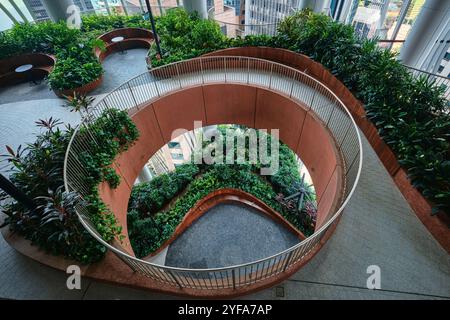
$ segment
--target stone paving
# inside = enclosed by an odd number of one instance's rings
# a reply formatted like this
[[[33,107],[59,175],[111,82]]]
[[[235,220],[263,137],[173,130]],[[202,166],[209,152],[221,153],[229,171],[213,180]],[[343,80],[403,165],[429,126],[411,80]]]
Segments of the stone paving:
[[[367,141],[363,138],[364,159],[362,174],[357,188],[334,234],[314,259],[289,279],[277,286],[283,288],[284,294],[278,298],[273,287],[243,298],[262,299],[428,299],[450,298],[450,257],[433,238],[418,219],[393,182]],[[65,288],[66,275],[29,259],[16,252],[0,237],[0,298],[26,299],[169,299],[174,297],[82,279],[82,290],[71,291]],[[5,99],[5,90],[0,93],[0,148],[2,154],[6,143],[14,146],[31,140],[36,129],[32,123],[39,118],[53,116],[72,123],[79,121],[78,116],[61,107],[62,101],[44,96],[38,101],[13,102]],[[120,83],[140,73],[140,68],[145,69],[142,51],[136,50],[136,58],[141,55],[142,64],[132,70],[126,67],[124,59],[128,61],[135,51],[130,49],[127,55],[115,54],[109,57],[109,67],[105,62],[106,76],[121,79]],[[381,290],[366,289],[367,269],[372,264],[381,268]],[[9,90],[8,97],[12,94],[19,100],[34,100],[25,98],[26,92]],[[110,90],[117,83],[113,81],[105,84],[105,89],[99,88],[96,94],[102,94]],[[112,68],[117,63],[124,68]]]
[[[211,268],[218,268],[247,263],[271,256],[291,247],[299,242],[298,237],[283,226],[252,207],[235,203],[222,203],[211,208],[197,220],[169,246],[166,258],[165,265],[175,267],[196,269]]]

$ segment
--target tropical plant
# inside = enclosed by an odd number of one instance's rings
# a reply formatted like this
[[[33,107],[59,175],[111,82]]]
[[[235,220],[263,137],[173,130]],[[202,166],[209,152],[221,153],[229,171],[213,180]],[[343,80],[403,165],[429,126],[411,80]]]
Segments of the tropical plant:
[[[77,136],[91,143],[90,164],[83,156],[79,159],[91,175],[87,177],[85,182],[90,194],[84,197],[82,203],[77,193],[67,193],[63,191],[63,166],[67,147],[74,131],[70,126],[61,129],[62,123],[57,119],[40,120],[35,123],[43,130],[37,137],[36,141],[14,151],[11,147],[7,147],[7,154],[3,157],[13,166],[9,180],[37,204],[33,211],[16,201],[2,201],[1,209],[7,216],[6,222],[13,231],[17,232],[40,247],[54,254],[60,255],[85,263],[95,262],[102,258],[107,250],[94,239],[90,235],[79,222],[74,209],[77,204],[86,207],[91,220],[104,240],[110,241],[116,238],[121,239],[121,228],[118,224],[115,217],[99,197],[97,187],[102,181],[107,181],[114,189],[121,181],[116,172],[109,165],[118,154],[129,147],[137,138],[139,133],[125,111],[109,110],[92,123],[78,132]],[[1,198],[5,200],[6,194],[1,192]],[[89,98],[84,101],[88,108]]]
[[[285,145],[281,143],[279,163],[280,170],[274,175],[267,178],[259,175],[260,163],[248,163],[248,158],[241,164],[214,165],[196,164],[189,163],[178,167],[172,172],[158,176],[149,182],[139,184],[133,187],[129,203],[128,224],[129,237],[135,254],[139,257],[143,257],[157,250],[172,234],[187,212],[200,200],[213,191],[223,188],[234,188],[250,193],[280,213],[289,221],[306,235],[310,235],[314,230],[315,215],[316,211],[314,190],[305,184],[300,177],[297,159],[294,153]],[[292,210],[280,200],[280,196],[284,198],[301,187],[305,187],[310,191],[305,205],[300,213],[296,210]],[[227,134],[227,130],[234,130],[234,135],[246,136],[248,128],[242,126],[220,125],[217,130],[223,135]],[[238,155],[236,143],[231,151],[235,160]],[[248,155],[249,140],[245,142],[245,154]],[[206,142],[203,147],[207,147],[210,142]]]
[[[79,43],[65,48],[59,51],[57,55],[57,60],[53,71],[49,74],[48,79],[51,89],[62,90],[74,89],[96,80],[102,75],[103,71],[101,64],[93,54],[94,47],[104,50],[104,42],[97,40],[91,40],[84,43]]]
[[[71,112],[79,112],[83,114],[87,113],[90,107],[95,99],[96,98],[88,96],[85,94],[79,94],[75,92],[74,92],[73,96],[64,96],[64,97],[67,101],[66,106],[69,107]]]
[[[19,189],[35,202],[36,210],[30,210],[17,201],[7,201],[2,203],[2,210],[7,216],[6,222],[13,231],[17,232],[37,245],[53,254],[57,254],[86,263],[97,261],[104,255],[105,248],[92,238],[79,223],[73,207],[80,200],[75,193],[63,193],[63,164],[65,151],[73,129],[69,127],[64,130],[59,129],[62,123],[58,120],[50,118],[49,120],[40,120],[36,124],[44,130],[37,138],[35,143],[29,144],[24,148],[20,147],[14,152],[12,148],[7,147],[8,154],[3,157],[14,167],[9,178]]]

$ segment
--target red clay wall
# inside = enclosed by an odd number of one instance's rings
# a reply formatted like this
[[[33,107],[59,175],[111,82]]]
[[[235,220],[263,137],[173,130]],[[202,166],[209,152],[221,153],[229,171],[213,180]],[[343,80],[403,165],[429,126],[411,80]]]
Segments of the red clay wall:
[[[417,216],[430,232],[446,251],[450,253],[450,234],[449,230],[450,220],[443,212],[433,216],[431,212],[433,205],[416,189],[412,185],[407,176],[406,171],[401,168],[394,153],[378,134],[378,131],[373,123],[365,117],[365,111],[363,103],[356,99],[348,89],[322,65],[306,56],[284,49],[265,47],[245,47],[241,48],[231,48],[215,51],[204,56],[245,56],[270,60],[295,68],[312,76],[321,82],[334,92],[349,109],[359,127],[364,134],[385,167]]]
[[[304,106],[298,104],[289,98],[267,89],[245,85],[223,84],[212,84],[181,90],[163,97],[148,105],[143,105],[131,115],[140,132],[140,138],[130,149],[119,155],[114,164],[123,177],[118,189],[112,190],[104,183],[100,188],[100,194],[104,202],[112,209],[123,229],[123,234],[127,236],[126,220],[128,199],[134,182],[142,168],[152,155],[171,139],[172,130],[182,128],[192,131],[194,122],[200,120],[204,125],[221,124],[239,124],[259,129],[280,129],[280,139],[301,156],[304,163],[309,170],[316,189],[319,204],[317,228],[323,223],[340,198],[342,190],[340,175],[340,159],[335,151],[335,143],[325,126]],[[127,251],[133,253],[127,237],[122,244]]]
[[[223,188],[225,189],[215,190],[197,202],[195,206],[188,211],[181,222],[176,228],[172,236],[156,251],[144,258],[144,260],[156,255],[171,244],[175,240],[198,219],[210,209],[221,203],[242,203],[254,208],[261,213],[266,215],[283,226],[298,237],[300,241],[301,241],[307,238],[280,214],[252,195],[241,190],[230,188]]]

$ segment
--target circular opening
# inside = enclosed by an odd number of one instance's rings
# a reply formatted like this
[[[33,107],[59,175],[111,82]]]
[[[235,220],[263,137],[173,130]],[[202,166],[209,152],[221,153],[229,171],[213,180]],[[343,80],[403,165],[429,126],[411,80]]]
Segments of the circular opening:
[[[316,194],[308,171],[295,152],[277,138],[265,132],[240,125],[211,125],[182,133],[166,144],[154,154],[143,168],[132,189],[128,207],[127,228],[132,247],[136,256],[148,261],[162,261],[152,256],[169,253],[169,257],[178,255],[189,259],[176,259],[172,265],[187,267],[200,264],[191,263],[190,258],[210,261],[217,267],[218,261],[212,254],[221,255],[231,248],[241,247],[245,251],[246,244],[251,244],[251,255],[234,255],[236,264],[261,259],[293,246],[314,232],[317,210]],[[201,205],[202,216],[196,212],[199,202],[211,194],[225,189],[230,193],[234,190],[235,201],[227,196],[217,197],[207,210]],[[239,200],[240,191],[256,198],[248,203],[248,197]],[[255,205],[258,199],[272,210],[266,210]],[[192,221],[191,215],[197,216],[193,225],[194,229],[185,234]],[[205,244],[210,249],[217,245],[223,250],[200,250]],[[196,245],[199,250],[196,255],[182,252],[193,252]],[[259,241],[262,234],[272,241]],[[217,232],[210,232],[211,222]],[[230,217],[225,207],[235,214]],[[240,211],[244,217],[236,216]],[[202,217],[207,213],[213,217]],[[230,238],[231,233],[237,235]],[[222,222],[217,224],[210,221]],[[215,207],[220,205],[220,210]]]
[[[89,122],[107,109],[114,108],[130,111],[138,127],[151,138],[147,141],[154,149],[151,154],[155,152],[170,139],[171,124],[191,130],[193,120],[202,119],[208,124],[221,123],[236,123],[258,128],[284,127],[279,137],[298,153],[306,146],[304,141],[309,141],[309,151],[302,154],[301,158],[307,163],[315,160],[324,170],[308,165],[309,171],[313,177],[319,204],[317,208],[325,213],[317,222],[315,233],[295,246],[269,257],[253,262],[225,268],[192,269],[161,266],[134,257],[131,252],[118,243],[112,245],[104,241],[96,231],[85,210],[81,207],[77,210],[82,223],[96,239],[114,252],[133,269],[155,279],[178,287],[211,288],[223,288],[223,284],[214,279],[224,274],[238,281],[237,286],[249,285],[235,278],[235,272],[251,274],[260,268],[264,269],[264,276],[256,281],[265,280],[307,259],[310,252],[319,245],[321,240],[342,212],[355,188],[360,175],[362,159],[361,140],[355,123],[350,113],[339,99],[330,90],[308,75],[280,64],[256,58],[219,56],[221,57],[204,57],[178,62],[154,69],[127,82],[106,96],[86,118],[81,127],[88,130]],[[82,148],[77,140],[78,128],[72,138],[66,155],[64,173],[66,190],[83,193],[76,170],[67,169],[78,161],[76,152],[72,151],[71,147]],[[124,161],[148,159],[136,145],[116,159],[115,164],[120,168]],[[194,275],[212,280],[210,286],[204,284],[186,284],[185,280]],[[121,173],[133,179],[126,183],[132,185],[139,172],[127,172],[123,169]],[[234,99],[252,101],[244,111]],[[123,192],[126,206],[130,190],[115,190],[115,196]],[[314,178],[331,168],[331,172],[324,181]],[[337,161],[326,170],[323,166],[333,158]],[[225,121],[216,122],[213,116],[224,117]],[[147,114],[146,121],[133,116]],[[120,205],[120,200],[112,205],[113,212],[118,212],[113,205]],[[302,126],[298,120],[299,115],[303,115]],[[137,157],[128,157],[135,152]],[[328,146],[323,157],[324,146]],[[320,201],[320,197],[329,201]],[[331,134],[333,142],[329,140]]]

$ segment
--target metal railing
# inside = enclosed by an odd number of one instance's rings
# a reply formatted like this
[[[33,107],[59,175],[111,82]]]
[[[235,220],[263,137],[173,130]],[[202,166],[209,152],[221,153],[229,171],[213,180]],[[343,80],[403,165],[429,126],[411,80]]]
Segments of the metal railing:
[[[66,190],[78,192],[82,197],[89,195],[89,188],[84,182],[84,177],[88,174],[79,155],[90,153],[86,137],[94,139],[95,135],[89,132],[89,125],[94,121],[107,109],[129,110],[133,108],[139,108],[175,90],[204,84],[217,83],[248,84],[269,89],[309,106],[308,112],[314,112],[323,122],[333,135],[342,159],[343,188],[339,208],[333,213],[329,213],[327,222],[311,236],[292,247],[269,257],[248,263],[220,268],[200,269],[179,268],[159,265],[136,258],[122,250],[119,243],[110,244],[104,241],[91,222],[87,208],[82,204],[78,204],[75,208],[82,224],[98,241],[111,250],[133,270],[162,283],[175,287],[213,290],[228,289],[236,289],[254,284],[271,278],[288,270],[298,263],[307,259],[308,254],[317,247],[328,231],[337,221],[355,189],[360,175],[362,162],[362,147],[359,132],[351,114],[335,94],[318,81],[306,74],[290,67],[266,60],[246,57],[202,57],[178,62],[150,70],[126,82],[101,99],[83,118],[82,122],[76,129],[69,143],[64,162],[64,181]],[[322,200],[318,201],[319,208]]]
[[[450,103],[450,78],[435,74],[422,70],[405,65],[405,66],[410,72],[413,76],[417,78],[420,77],[424,77],[428,82],[433,84],[435,86],[443,89],[443,95],[448,102],[449,100],[449,105]]]

